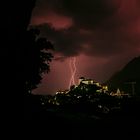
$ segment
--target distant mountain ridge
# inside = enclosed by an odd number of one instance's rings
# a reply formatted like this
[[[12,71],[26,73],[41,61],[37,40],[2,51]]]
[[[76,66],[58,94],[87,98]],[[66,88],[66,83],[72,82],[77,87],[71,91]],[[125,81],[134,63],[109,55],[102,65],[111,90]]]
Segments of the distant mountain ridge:
[[[124,91],[130,93],[132,93],[132,84],[130,83],[134,82],[137,84],[134,84],[135,90],[135,94],[140,95],[140,56],[138,57],[136,57],[132,60],[126,65],[125,66],[122,70],[116,73],[106,82],[105,82],[108,86],[110,90],[117,90],[115,89],[119,88]]]

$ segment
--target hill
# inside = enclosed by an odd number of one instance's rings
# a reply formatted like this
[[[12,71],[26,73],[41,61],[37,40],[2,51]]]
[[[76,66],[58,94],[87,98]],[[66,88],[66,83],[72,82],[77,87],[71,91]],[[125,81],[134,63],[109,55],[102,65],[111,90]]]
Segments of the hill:
[[[108,86],[110,90],[117,90],[115,89],[119,88],[124,91],[131,94],[134,93],[138,95],[140,95],[140,56],[138,57],[137,57],[132,60],[127,64],[125,66],[122,70],[116,73],[106,82],[105,82]],[[133,88],[131,83],[133,82],[134,84],[134,88]]]

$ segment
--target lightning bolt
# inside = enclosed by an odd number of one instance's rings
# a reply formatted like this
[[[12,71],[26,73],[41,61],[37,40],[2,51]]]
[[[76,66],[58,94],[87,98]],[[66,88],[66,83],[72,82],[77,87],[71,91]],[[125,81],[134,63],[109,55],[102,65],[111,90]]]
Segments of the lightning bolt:
[[[77,71],[76,64],[76,58],[74,57],[72,58],[71,58],[69,63],[71,74],[70,82],[69,83],[69,87],[71,87],[71,85],[75,85],[76,84],[75,79],[76,69]]]
[[[72,84],[73,82],[73,70],[72,63],[72,59],[70,59],[69,66],[70,66],[71,76],[69,84],[69,88]]]
[[[73,69],[74,67],[73,74],[73,80],[74,86],[76,82],[75,83],[75,79],[76,69],[77,71],[76,66],[76,58],[73,58]]]

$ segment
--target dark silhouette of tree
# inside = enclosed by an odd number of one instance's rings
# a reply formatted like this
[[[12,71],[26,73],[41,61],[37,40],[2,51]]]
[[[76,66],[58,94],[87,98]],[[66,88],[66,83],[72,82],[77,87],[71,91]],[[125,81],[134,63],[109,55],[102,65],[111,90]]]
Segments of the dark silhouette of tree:
[[[35,4],[36,0],[22,0],[20,1],[9,1],[8,4],[6,0],[4,3],[2,2],[3,7],[7,8],[7,10],[4,10],[2,13],[3,20],[1,28],[2,35],[1,40],[2,42],[0,54],[1,58],[1,68],[2,72],[1,73],[1,78],[3,82],[4,80],[2,87],[3,87],[2,92],[4,88],[5,89],[5,93],[7,93],[7,94],[12,92],[11,89],[13,89],[13,92],[16,93],[19,95],[19,92],[22,93],[24,92],[24,83],[23,85],[24,77],[24,67],[23,63],[25,59],[24,58],[25,56],[23,52],[24,48],[23,43],[26,36],[26,33],[28,25],[29,25],[32,12],[32,11],[35,6]],[[8,78],[8,83],[12,83],[11,84],[7,84],[7,80]],[[11,86],[11,88],[7,88],[7,86]],[[14,94],[9,94],[12,95]],[[11,66],[12,64],[12,68]],[[13,82],[13,86],[12,84]]]
[[[43,38],[39,37],[39,33],[40,33],[38,29],[31,29],[26,32],[26,36],[24,40],[23,45],[25,46],[24,49],[25,58],[24,63],[24,84],[26,93],[32,92],[30,91],[33,89],[35,89],[40,82],[42,78],[42,74],[46,72],[48,73],[50,70],[50,65],[49,65],[52,60],[53,56],[50,50],[53,50],[53,46],[50,41],[49,41],[45,38]]]

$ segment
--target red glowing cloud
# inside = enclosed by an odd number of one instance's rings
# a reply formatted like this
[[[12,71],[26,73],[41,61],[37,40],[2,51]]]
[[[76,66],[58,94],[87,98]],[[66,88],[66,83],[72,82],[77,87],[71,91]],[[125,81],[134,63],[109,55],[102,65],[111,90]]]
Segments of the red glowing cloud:
[[[57,15],[56,13],[50,12],[45,16],[40,16],[32,18],[31,23],[33,25],[38,25],[46,23],[50,24],[49,25],[57,30],[66,29],[72,26],[73,25],[73,21],[72,18],[67,17],[62,15]]]

